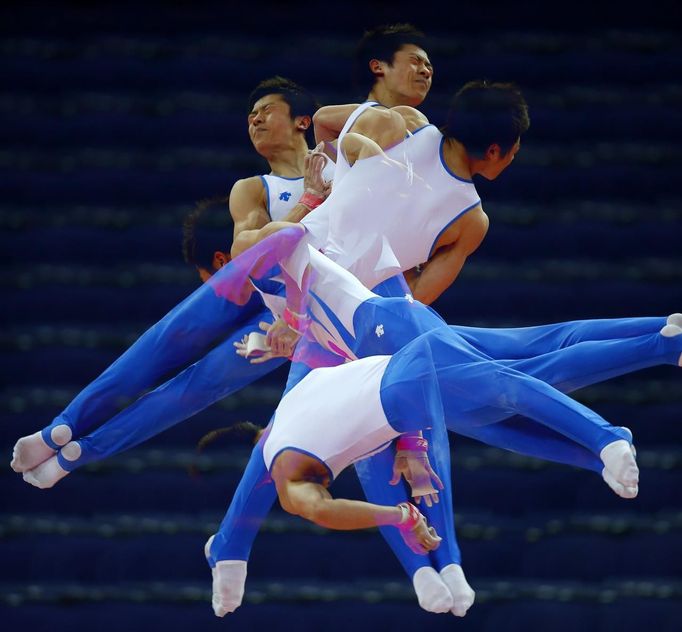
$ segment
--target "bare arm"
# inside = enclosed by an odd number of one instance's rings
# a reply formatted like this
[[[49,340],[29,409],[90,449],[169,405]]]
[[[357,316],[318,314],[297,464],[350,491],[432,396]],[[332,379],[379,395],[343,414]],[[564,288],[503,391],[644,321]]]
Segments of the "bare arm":
[[[346,121],[352,112],[357,108],[359,104],[347,104],[343,105],[336,105],[324,106],[317,110],[313,117],[314,130],[316,142],[323,142],[328,143],[337,139]]]
[[[351,530],[371,528],[377,526],[398,525],[402,518],[402,511],[399,507],[381,506],[361,501],[341,499],[334,499],[326,488],[321,484],[308,481],[288,481],[277,487],[282,507],[288,512],[302,517],[326,528],[340,530]]]
[[[479,206],[467,213],[453,224],[444,234],[436,245],[436,253],[422,266],[420,271],[414,270],[408,271],[405,276],[415,298],[428,305],[437,299],[455,280],[463,267],[468,256],[476,250],[484,238],[488,228],[488,217]]]
[[[377,505],[361,501],[342,499],[334,499],[323,485],[309,481],[287,481],[277,485],[279,497],[283,508],[290,513],[300,516],[322,527],[338,530],[356,530],[382,526],[397,526],[406,543],[412,551],[418,554],[424,554],[439,547],[441,539],[427,524],[423,516],[413,507],[416,514],[416,522],[407,528],[400,528],[406,516],[401,506],[394,507]]]
[[[367,108],[359,117],[351,129],[356,133],[366,137],[377,143],[383,149],[393,145],[404,139],[407,130],[406,120],[398,110],[380,106]],[[315,114],[313,118],[316,140],[320,142],[329,142],[337,138],[351,113],[357,108],[359,104],[348,104],[321,107]]]
[[[236,240],[242,231],[258,229],[270,222],[270,217],[267,209],[266,192],[261,179],[257,175],[246,179],[238,180],[233,186],[229,198],[229,208],[234,224],[234,239]]]
[[[270,222],[264,225],[262,228],[250,230],[244,230],[236,237],[231,250],[231,255],[233,259],[252,246],[282,229],[298,225],[295,223],[283,222]]]

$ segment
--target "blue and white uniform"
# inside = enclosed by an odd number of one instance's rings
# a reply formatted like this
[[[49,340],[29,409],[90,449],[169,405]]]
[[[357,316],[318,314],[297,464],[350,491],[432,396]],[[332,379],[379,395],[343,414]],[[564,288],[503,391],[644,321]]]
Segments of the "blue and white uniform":
[[[353,362],[330,368],[320,368],[313,371],[283,397],[275,413],[263,450],[266,467],[270,469],[272,462],[282,450],[291,449],[313,455],[328,467],[331,480],[335,479],[341,471],[353,463],[385,448],[400,434],[388,424],[384,414],[377,386],[391,356],[374,356],[359,362]],[[349,394],[354,401],[350,403]]]
[[[429,125],[412,134],[400,143],[376,155],[360,160],[345,173],[343,151],[339,152],[333,191],[317,211],[301,221],[311,234],[311,244],[372,289],[393,276],[427,261],[433,253],[437,242],[444,231],[464,214],[480,205],[480,199],[472,181],[460,178],[449,170],[443,158],[444,137],[435,126]],[[363,104],[347,122],[339,137],[339,147],[343,146],[344,136],[367,104]],[[324,218],[327,232],[321,223]]]
[[[272,221],[280,221],[284,220],[297,204],[304,191],[303,183],[304,177],[291,178],[270,174],[260,176],[266,195],[266,209]],[[333,162],[328,161],[323,170],[322,174],[326,181],[330,181],[334,176],[335,167]]]

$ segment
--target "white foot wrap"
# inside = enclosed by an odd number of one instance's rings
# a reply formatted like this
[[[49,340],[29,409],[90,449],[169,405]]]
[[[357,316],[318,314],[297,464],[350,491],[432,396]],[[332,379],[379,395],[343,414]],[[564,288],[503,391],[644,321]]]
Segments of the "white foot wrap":
[[[212,604],[215,615],[221,617],[228,613],[234,612],[241,604],[243,599],[247,572],[247,562],[239,560],[224,560],[218,562],[213,570],[213,585]]]
[[[61,449],[61,453],[62,457],[69,461],[75,461],[79,459],[82,453],[82,449],[80,443],[76,441],[72,441],[66,445]]]
[[[631,499],[636,497],[638,493],[638,486],[630,487],[626,487],[619,483],[605,467],[602,471],[602,478],[616,494],[625,499]]]
[[[436,613],[444,613],[449,611],[454,607],[454,603],[452,595],[448,587],[435,569],[431,567],[420,567],[413,576],[413,584],[418,600],[420,607],[429,612]]]
[[[671,314],[667,319],[667,324],[660,330],[660,334],[665,337],[670,338],[682,335],[682,313]],[[678,366],[682,367],[682,352],[678,359]]]
[[[468,583],[463,572],[462,567],[456,564],[450,564],[440,571],[440,575],[453,597],[454,605],[451,609],[452,614],[459,617],[465,616],[469,608],[473,605],[475,598],[475,592]]]
[[[681,328],[682,328],[682,313],[674,313],[667,317],[667,324],[670,325],[675,325]]]
[[[55,450],[46,444],[42,437],[41,432],[37,432],[32,435],[20,438],[15,445],[13,451],[13,457],[10,466],[15,472],[22,473],[32,469],[44,462],[55,454]]]
[[[611,479],[626,488],[637,488],[638,484],[639,472],[635,459],[634,453],[634,449],[626,440],[619,440],[611,443],[602,449],[600,457],[606,469],[610,475],[609,480],[605,476],[604,479],[608,484]]]
[[[52,457],[35,468],[24,473],[23,476],[24,481],[32,485],[41,489],[45,489],[50,488],[69,473],[60,466],[56,455]]]
[[[682,327],[674,324],[666,324],[660,331],[662,336],[671,338],[682,334]]]

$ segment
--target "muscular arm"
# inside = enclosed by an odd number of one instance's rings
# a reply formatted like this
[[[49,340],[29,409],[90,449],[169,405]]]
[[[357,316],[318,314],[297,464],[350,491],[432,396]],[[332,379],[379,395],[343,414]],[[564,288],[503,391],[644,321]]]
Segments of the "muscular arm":
[[[488,218],[481,208],[477,207],[467,213],[454,223],[441,237],[436,245],[435,254],[422,266],[420,271],[411,270],[404,274],[415,298],[425,304],[429,304],[436,300],[455,280],[463,267],[468,256],[476,250],[484,238],[488,228]]]
[[[399,507],[382,506],[360,501],[341,499],[334,499],[325,487],[318,483],[307,481],[287,481],[277,486],[282,507],[288,512],[302,517],[326,528],[340,530],[350,530],[363,529],[387,525],[397,525],[402,517],[402,511]]]
[[[338,530],[352,530],[363,529],[379,526],[394,526],[398,527],[405,542],[416,553],[423,554],[438,547],[441,539],[437,535],[434,530],[429,528],[423,516],[415,509],[414,521],[408,526],[400,527],[405,517],[401,507],[383,506],[361,501],[341,499],[334,499],[322,483],[328,481],[328,474],[324,466],[316,459],[296,451],[285,450],[277,458],[271,472],[282,507],[288,512],[302,517],[326,528]]]
[[[383,149],[393,145],[404,139],[407,128],[406,119],[398,108],[388,109],[380,106],[369,108],[362,113],[351,128],[355,133],[366,137],[375,142]],[[359,104],[348,104],[321,107],[315,114],[313,118],[316,140],[320,142],[328,142],[337,138],[349,116],[357,108]],[[349,157],[349,162],[353,161]]]
[[[266,192],[260,177],[255,176],[236,181],[231,191],[229,198],[229,210],[234,222],[234,239],[236,240],[241,231],[258,229],[270,222],[270,217],[267,209]]]

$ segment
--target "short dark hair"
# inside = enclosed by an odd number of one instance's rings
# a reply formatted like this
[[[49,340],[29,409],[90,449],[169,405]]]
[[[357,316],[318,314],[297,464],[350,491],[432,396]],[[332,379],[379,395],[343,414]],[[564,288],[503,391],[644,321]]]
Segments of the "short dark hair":
[[[411,44],[424,48],[427,44],[425,34],[410,23],[395,23],[375,27],[366,31],[356,46],[353,77],[355,85],[359,89],[369,82],[369,90],[376,83],[376,77],[370,70],[368,65],[370,60],[377,59],[392,65],[395,55],[404,45]]]
[[[183,222],[183,235],[182,246],[183,258],[189,264],[212,271],[214,253],[217,251],[229,253],[231,249],[233,240],[234,224],[228,206],[229,198],[221,196],[199,201],[194,208],[185,218]]]
[[[300,85],[289,79],[279,76],[274,76],[260,82],[249,95],[248,102],[248,112],[252,111],[256,101],[269,94],[278,94],[289,106],[292,120],[298,116],[308,116],[312,117],[320,105],[314,96],[307,90]],[[312,124],[306,132],[306,138],[309,144],[314,144],[314,134]]]
[[[463,144],[468,154],[481,158],[492,144],[498,144],[503,154],[507,154],[519,138],[528,130],[530,123],[527,104],[519,88],[511,83],[496,83],[485,80],[476,80],[466,84],[454,95],[447,117],[446,124],[442,130],[446,137],[453,138]]]

